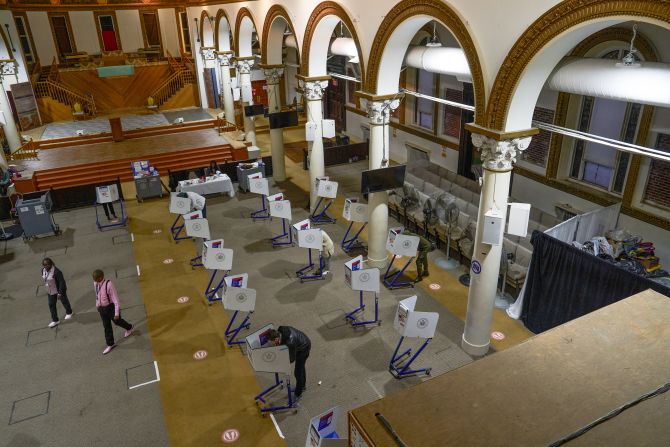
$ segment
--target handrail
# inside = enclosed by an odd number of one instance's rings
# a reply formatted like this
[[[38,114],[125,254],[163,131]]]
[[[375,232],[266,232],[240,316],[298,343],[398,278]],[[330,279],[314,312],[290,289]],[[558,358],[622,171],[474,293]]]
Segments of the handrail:
[[[217,116],[216,118],[215,125],[217,129],[219,134],[226,132],[232,132],[240,130],[236,124],[229,121],[224,118]]]
[[[36,97],[49,97],[60,102],[73,107],[75,103],[79,103],[85,113],[92,116],[95,115],[96,111],[95,103],[91,94],[87,95],[81,94],[62,84],[49,80],[37,82],[35,85],[35,91]]]
[[[38,149],[35,143],[32,138],[18,149],[10,154],[9,157],[10,160],[24,160],[33,159],[38,160]]]
[[[48,80],[55,82],[59,82],[59,74],[58,63],[56,57],[54,57],[51,64],[49,73],[48,78]]]
[[[159,106],[166,102],[166,101],[184,86],[185,82],[183,71],[179,71],[172,74],[149,95],[154,99],[154,103]]]

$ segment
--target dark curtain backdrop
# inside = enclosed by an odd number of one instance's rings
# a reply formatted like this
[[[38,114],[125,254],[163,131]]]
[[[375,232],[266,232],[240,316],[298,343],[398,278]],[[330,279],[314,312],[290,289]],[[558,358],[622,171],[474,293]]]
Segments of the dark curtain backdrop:
[[[622,269],[610,263],[536,230],[532,236],[533,253],[527,280],[521,317],[527,328],[537,334],[642,291],[652,289],[670,297],[670,290],[662,285]]]

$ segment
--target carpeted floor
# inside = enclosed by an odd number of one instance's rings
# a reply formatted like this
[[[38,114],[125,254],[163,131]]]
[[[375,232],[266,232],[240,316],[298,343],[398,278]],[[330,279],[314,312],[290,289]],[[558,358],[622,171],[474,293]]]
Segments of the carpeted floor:
[[[86,135],[105,133],[111,132],[111,130],[108,118],[97,118],[97,119],[69,122],[53,123],[46,126],[40,139],[44,140],[76,136],[78,130],[83,130]],[[145,115],[127,115],[121,117],[122,129],[129,130],[166,125],[171,123],[163,114],[147,114]]]

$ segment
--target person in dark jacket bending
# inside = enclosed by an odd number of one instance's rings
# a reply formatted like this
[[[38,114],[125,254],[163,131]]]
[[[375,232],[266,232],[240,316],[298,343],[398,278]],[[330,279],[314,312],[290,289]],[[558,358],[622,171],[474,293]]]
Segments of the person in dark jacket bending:
[[[279,326],[277,330],[272,330],[268,337],[274,346],[285,345],[289,348],[289,355],[291,363],[295,362],[294,374],[296,378],[295,397],[300,398],[305,388],[306,380],[306,372],[305,365],[311,349],[311,341],[303,332],[290,326]]]
[[[52,320],[48,327],[52,328],[56,326],[60,323],[57,310],[56,303],[59,298],[66,311],[65,320],[72,318],[73,312],[66,293],[67,289],[66,283],[62,272],[54,264],[51,258],[44,258],[42,264],[42,278],[44,281],[48,296],[48,303]]]

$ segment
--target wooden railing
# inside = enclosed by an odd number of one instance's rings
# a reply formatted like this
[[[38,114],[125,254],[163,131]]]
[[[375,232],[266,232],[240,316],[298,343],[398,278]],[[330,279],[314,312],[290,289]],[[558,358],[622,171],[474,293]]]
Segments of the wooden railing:
[[[180,47],[180,55],[181,61],[183,65],[188,64],[194,64],[194,62],[193,60],[188,54],[184,53],[182,49]]]
[[[215,122],[215,126],[217,129],[219,134],[226,132],[233,132],[239,130],[238,126],[234,123],[228,121],[224,118],[217,116]]]
[[[77,92],[57,82],[55,82],[50,79],[48,80],[35,83],[35,94],[37,98],[45,97],[49,97],[64,104],[74,107],[74,103],[79,103],[82,107],[83,112],[88,115],[93,116],[96,114],[96,109],[92,94],[85,95]]]
[[[51,65],[48,77],[48,80],[54,82],[58,82],[60,78],[59,73],[58,62],[56,58],[54,57]]]
[[[154,103],[158,106],[160,106],[166,102],[175,94],[187,84],[193,83],[193,76],[191,72],[186,70],[182,70],[173,73],[158,87],[149,95],[154,99]]]
[[[10,154],[9,159],[13,161],[16,160],[38,160],[38,150],[37,145],[31,138],[28,142],[23,145],[18,149]]]
[[[30,75],[31,82],[34,84],[38,81],[41,74],[42,67],[39,61],[37,61],[33,67],[33,68]]]

